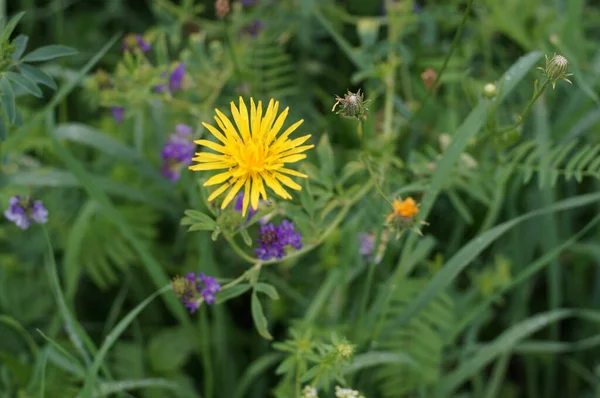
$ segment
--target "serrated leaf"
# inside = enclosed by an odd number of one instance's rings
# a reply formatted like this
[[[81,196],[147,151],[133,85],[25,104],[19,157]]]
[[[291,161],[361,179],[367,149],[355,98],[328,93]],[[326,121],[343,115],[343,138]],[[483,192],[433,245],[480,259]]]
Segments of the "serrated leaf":
[[[39,62],[54,59],[60,57],[72,55],[76,54],[77,50],[66,46],[58,45],[49,45],[37,49],[28,54],[23,58],[23,62]]]
[[[12,72],[5,72],[5,76],[11,81],[21,87],[28,92],[36,97],[40,98],[44,95],[41,90],[34,82],[22,75]]]
[[[218,292],[216,296],[216,303],[219,304],[223,303],[229,300],[239,296],[243,294],[252,287],[246,283],[242,283]]]
[[[14,93],[9,81],[5,76],[0,79],[0,88],[2,100],[4,111],[8,119],[9,123],[14,123],[16,117],[16,113],[15,100]]]
[[[22,75],[35,82],[46,86],[54,90],[57,88],[56,84],[52,78],[44,72],[37,68],[27,64],[21,64],[17,67]]]
[[[267,320],[264,314],[262,306],[258,297],[256,291],[253,291],[251,299],[251,312],[254,323],[257,330],[260,335],[265,339],[272,340],[273,338],[270,334],[267,328]]]
[[[23,54],[26,49],[28,41],[28,36],[24,35],[20,35],[15,38],[15,39],[12,44],[15,46],[15,50],[11,56],[12,60],[19,60],[20,58]]]
[[[0,41],[4,42],[8,40],[16,27],[16,26],[25,14],[25,12],[19,12],[14,16],[10,19],[2,33],[2,36],[0,37]]]
[[[279,300],[279,295],[275,287],[269,284],[265,283],[257,283],[254,287],[255,290],[263,293],[267,295],[272,299],[275,300]]]

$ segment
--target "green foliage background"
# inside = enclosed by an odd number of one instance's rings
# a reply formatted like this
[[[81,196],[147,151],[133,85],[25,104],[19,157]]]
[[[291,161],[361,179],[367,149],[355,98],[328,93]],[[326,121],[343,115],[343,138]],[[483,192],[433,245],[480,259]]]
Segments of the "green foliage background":
[[[39,226],[22,231],[4,219],[0,222],[0,397],[296,397],[302,385],[318,384],[321,397],[332,397],[334,384],[358,389],[367,397],[600,397],[600,229],[600,97],[600,6],[592,0],[506,0],[388,1],[392,11],[385,13],[381,0],[261,0],[247,8],[235,0],[226,19],[216,18],[214,1],[36,0],[0,1],[3,20],[26,11],[11,38],[27,35],[27,52],[46,45],[71,46],[78,53],[40,63],[36,89],[2,70],[4,139],[0,144],[0,204],[19,192],[42,199],[51,216],[46,227],[51,247]],[[215,223],[189,233],[179,224],[188,208],[216,217],[200,184],[207,176],[185,170],[176,185],[160,176],[160,149],[177,123],[187,123],[204,135],[201,121],[210,121],[215,107],[225,110],[240,95],[268,101],[272,96],[290,108],[289,120],[306,119],[300,130],[317,146],[299,168],[310,176],[292,202],[274,202],[274,213],[294,221],[308,249],[298,255],[257,267],[242,234],[214,234]],[[167,288],[171,276],[200,271],[216,276],[224,285],[242,276],[243,281],[191,316]],[[381,226],[390,210],[389,200],[410,195],[420,203],[423,237],[407,230],[398,238]],[[361,88],[369,102],[362,140],[357,133],[357,121],[331,113],[336,96]],[[535,88],[543,84],[544,55],[556,52],[568,57],[572,85],[562,81],[530,103]],[[180,94],[158,98],[149,95],[159,75],[180,59],[186,64],[190,87]],[[150,64],[129,69],[119,47],[124,33],[143,33],[153,47]],[[380,264],[359,255],[359,234],[371,232],[385,250]],[[99,68],[124,82],[120,90],[103,95],[93,83]],[[428,90],[420,75],[428,68],[443,70],[435,91]],[[111,118],[109,106],[125,105],[127,118],[121,125]],[[16,102],[14,119],[7,108],[6,84],[12,85]],[[242,33],[257,18],[266,26],[257,37]],[[488,82],[497,84],[497,97],[486,98],[483,89]],[[352,358],[340,358],[339,344],[354,346]],[[258,225],[247,229],[252,244]]]

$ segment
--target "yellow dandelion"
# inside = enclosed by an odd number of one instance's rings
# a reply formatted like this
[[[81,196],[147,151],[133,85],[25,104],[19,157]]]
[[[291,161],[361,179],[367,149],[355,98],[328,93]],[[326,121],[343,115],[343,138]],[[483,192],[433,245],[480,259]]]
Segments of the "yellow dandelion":
[[[277,116],[279,102],[271,99],[264,114],[260,100],[257,106],[251,97],[250,102],[250,114],[241,96],[238,109],[234,102],[230,103],[235,126],[231,123],[230,119],[217,109],[215,119],[220,130],[210,124],[202,123],[221,144],[203,139],[194,142],[218,153],[204,152],[197,153],[193,160],[199,163],[188,167],[192,171],[228,169],[213,176],[205,182],[204,186],[222,185],[209,196],[208,200],[212,201],[229,189],[220,207],[224,209],[244,186],[243,213],[245,217],[249,203],[254,210],[258,208],[259,198],[268,199],[265,185],[285,200],[292,198],[283,186],[300,191],[301,187],[287,175],[308,178],[305,174],[284,167],[285,163],[294,163],[307,157],[303,153],[315,145],[303,145],[312,135],[307,135],[291,140],[288,136],[302,124],[303,120],[296,122],[279,135],[289,111],[289,106]]]

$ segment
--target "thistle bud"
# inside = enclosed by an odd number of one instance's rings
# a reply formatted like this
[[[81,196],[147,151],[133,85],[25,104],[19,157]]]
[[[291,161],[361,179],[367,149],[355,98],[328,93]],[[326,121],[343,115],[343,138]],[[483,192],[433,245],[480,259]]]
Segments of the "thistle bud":
[[[348,91],[343,98],[336,96],[336,102],[332,109],[332,113],[336,108],[339,104],[342,107],[335,113],[341,115],[345,117],[355,118],[359,120],[363,119],[365,112],[369,110],[365,105],[371,100],[364,100],[363,94],[361,93],[359,88],[358,93],[353,93]]]
[[[545,77],[551,81],[553,88],[555,88],[556,82],[560,80],[564,80],[570,83],[572,82],[567,78],[573,74],[567,73],[568,67],[568,61],[566,57],[559,55],[555,53],[553,57],[550,60],[547,55],[545,56],[546,60],[546,64],[545,68],[538,67],[538,69],[542,70]]]
[[[485,85],[483,90],[486,97],[490,99],[496,97],[497,93],[497,88],[495,84],[493,83],[489,83]]]

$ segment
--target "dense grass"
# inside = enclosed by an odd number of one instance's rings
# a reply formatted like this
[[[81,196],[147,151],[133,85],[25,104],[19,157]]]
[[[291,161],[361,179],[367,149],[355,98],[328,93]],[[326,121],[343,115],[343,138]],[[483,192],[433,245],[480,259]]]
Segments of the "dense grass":
[[[290,0],[233,1],[223,19],[223,1],[27,0],[0,2],[3,29],[25,11],[10,37],[0,37],[0,95],[3,139],[0,143],[0,201],[3,212],[14,195],[31,195],[49,210],[48,222],[22,230],[4,217],[0,223],[0,397],[113,397],[296,398],[307,385],[317,387],[320,397],[335,397],[335,385],[358,390],[367,398],[387,397],[595,397],[600,395],[600,227],[600,79],[600,7],[591,0],[462,0],[432,1]],[[272,97],[290,110],[283,129],[304,118],[292,139],[311,134],[307,158],[291,165],[309,178],[292,177],[302,188],[285,201],[269,187],[268,198],[249,221],[232,207],[219,211],[223,196],[207,201],[216,186],[202,186],[215,172],[181,169],[172,182],[162,167],[161,151],[178,124],[190,125],[193,138],[216,141],[202,122],[213,124],[215,107],[231,117],[229,103],[241,97],[267,103]],[[259,259],[256,252],[263,216],[271,222],[292,221],[304,244],[298,251],[287,246],[284,258]],[[191,272],[214,276],[221,286],[215,302],[190,314],[177,295],[182,282],[174,277]],[[388,217],[397,201],[412,197],[418,205],[418,215]],[[186,65],[181,87],[159,90],[180,62]],[[360,90],[364,95],[354,111],[342,101],[332,113],[336,98]],[[140,46],[128,33],[141,33],[151,51],[122,51],[122,43]],[[568,59],[568,77],[546,62],[557,52]],[[369,234],[372,254],[362,255],[364,234]],[[124,121],[113,119],[113,107],[124,108]],[[41,55],[29,56],[35,48],[56,44]],[[26,42],[27,49],[11,59],[11,50]],[[34,70],[15,66],[27,61]]]

